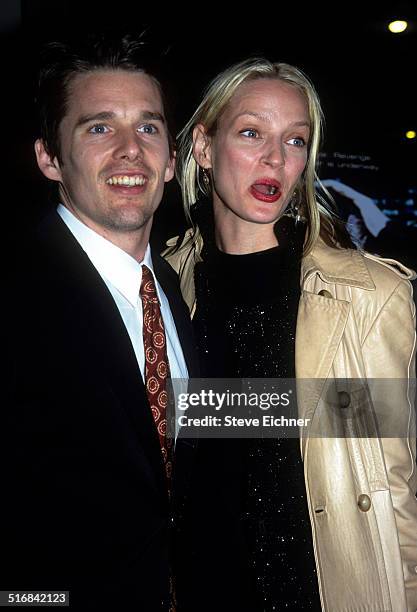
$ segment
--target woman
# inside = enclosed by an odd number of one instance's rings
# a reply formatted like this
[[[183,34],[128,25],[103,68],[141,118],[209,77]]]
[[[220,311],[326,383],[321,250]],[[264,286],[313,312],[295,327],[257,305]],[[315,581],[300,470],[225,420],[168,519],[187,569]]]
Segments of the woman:
[[[326,437],[304,435],[300,442],[294,439],[256,440],[200,440],[178,517],[180,549],[178,594],[184,610],[249,610],[253,612],[279,610],[374,611],[417,610],[417,483],[411,395],[408,383],[395,386],[395,420],[407,423],[397,438],[378,437],[378,425],[371,419],[374,407],[386,402],[384,385],[348,385],[349,379],[408,379],[413,375],[415,351],[414,311],[409,280],[414,274],[395,262],[388,262],[356,250],[323,196],[317,193],[316,163],[321,129],[321,108],[314,88],[302,72],[291,66],[254,58],[233,66],[215,78],[180,137],[178,163],[186,210],[193,220],[193,227],[182,240],[172,240],[166,256],[180,276],[183,293],[193,316],[204,376],[319,379],[309,392],[301,385],[298,398],[299,414],[311,418],[311,427],[325,419]],[[363,410],[361,421],[340,416],[347,411]],[[331,391],[323,382],[335,380]]]

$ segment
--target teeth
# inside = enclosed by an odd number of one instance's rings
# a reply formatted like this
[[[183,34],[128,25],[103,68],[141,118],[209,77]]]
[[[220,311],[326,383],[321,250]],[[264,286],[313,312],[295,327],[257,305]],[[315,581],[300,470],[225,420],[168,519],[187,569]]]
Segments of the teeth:
[[[133,176],[129,176],[125,175],[123,176],[117,175],[119,176],[114,176],[107,179],[106,183],[110,185],[119,185],[131,187],[138,185],[143,186],[146,180],[145,177],[141,175]]]
[[[269,189],[269,193],[270,195],[274,195],[275,194],[277,189],[276,188],[275,186],[270,186]]]

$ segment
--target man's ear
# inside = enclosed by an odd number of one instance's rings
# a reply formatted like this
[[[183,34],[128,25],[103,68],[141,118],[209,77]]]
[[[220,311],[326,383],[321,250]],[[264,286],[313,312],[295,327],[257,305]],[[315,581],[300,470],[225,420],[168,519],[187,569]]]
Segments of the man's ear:
[[[171,156],[166,169],[165,174],[165,182],[169,182],[174,176],[175,169],[176,155],[176,151],[174,151]]]
[[[50,155],[47,151],[44,143],[42,139],[37,139],[34,146],[38,165],[42,173],[49,179],[55,181],[62,182],[62,176],[59,163],[56,157],[52,159]]]
[[[211,140],[207,133],[205,126],[201,124],[197,124],[193,130],[193,154],[196,161],[199,166],[205,169],[209,169],[212,167],[211,160]]]

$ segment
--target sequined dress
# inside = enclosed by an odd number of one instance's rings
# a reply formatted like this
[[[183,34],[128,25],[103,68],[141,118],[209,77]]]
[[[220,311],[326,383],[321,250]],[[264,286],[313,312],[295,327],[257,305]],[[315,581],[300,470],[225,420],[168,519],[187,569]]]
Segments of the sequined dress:
[[[229,440],[217,441],[216,453],[224,467],[214,478],[234,479],[229,486],[216,484],[217,492],[225,496],[224,507],[234,509],[229,515],[229,527],[223,531],[231,534],[229,544],[247,559],[229,563],[235,566],[240,563],[241,578],[234,578],[231,588],[237,589],[236,601],[252,601],[243,608],[256,612],[321,610],[313,551],[311,529],[307,506],[299,440],[292,438]],[[206,235],[202,262],[196,266],[195,277],[198,306],[194,321],[203,375],[213,377],[260,378],[295,378],[295,337],[303,232],[295,229],[292,222],[286,219],[277,226],[280,247],[246,255],[229,255],[218,251],[210,237]],[[241,602],[235,609],[242,609]],[[244,596],[238,592],[242,587]]]

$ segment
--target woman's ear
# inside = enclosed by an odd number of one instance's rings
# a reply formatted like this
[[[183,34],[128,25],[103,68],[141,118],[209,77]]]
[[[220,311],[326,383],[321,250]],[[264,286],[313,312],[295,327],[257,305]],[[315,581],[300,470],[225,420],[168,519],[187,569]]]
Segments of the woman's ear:
[[[205,126],[201,124],[197,124],[193,130],[193,154],[196,161],[199,166],[205,169],[211,169],[211,140],[207,133]]]

